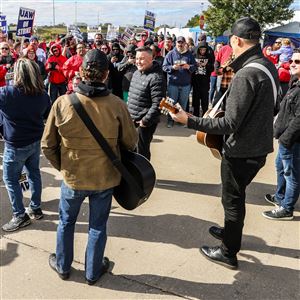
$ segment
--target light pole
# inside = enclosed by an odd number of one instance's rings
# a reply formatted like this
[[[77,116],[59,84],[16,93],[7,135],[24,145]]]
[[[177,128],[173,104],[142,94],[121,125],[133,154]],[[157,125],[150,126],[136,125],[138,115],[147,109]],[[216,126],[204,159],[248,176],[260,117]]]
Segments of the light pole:
[[[75,1],[75,24],[74,25],[78,24],[77,23],[77,1]]]
[[[53,1],[53,26],[55,26],[55,7],[54,0]]]

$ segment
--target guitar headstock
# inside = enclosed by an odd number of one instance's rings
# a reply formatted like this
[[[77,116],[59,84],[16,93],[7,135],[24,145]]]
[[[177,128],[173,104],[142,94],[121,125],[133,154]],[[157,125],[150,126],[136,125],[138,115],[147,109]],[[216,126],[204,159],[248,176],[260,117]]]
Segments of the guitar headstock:
[[[180,111],[174,106],[174,100],[168,97],[167,98],[163,98],[161,102],[160,101],[159,109],[160,109],[162,113],[167,114],[169,112],[176,114]]]

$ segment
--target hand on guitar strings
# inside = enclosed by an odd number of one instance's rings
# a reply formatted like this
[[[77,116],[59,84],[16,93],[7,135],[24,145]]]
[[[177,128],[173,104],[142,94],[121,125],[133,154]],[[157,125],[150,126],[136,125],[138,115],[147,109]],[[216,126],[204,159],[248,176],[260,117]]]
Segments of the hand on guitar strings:
[[[181,123],[185,125],[187,125],[188,119],[189,114],[183,110],[179,103],[178,103],[174,106],[179,110],[176,114],[169,112],[170,115],[174,121]]]

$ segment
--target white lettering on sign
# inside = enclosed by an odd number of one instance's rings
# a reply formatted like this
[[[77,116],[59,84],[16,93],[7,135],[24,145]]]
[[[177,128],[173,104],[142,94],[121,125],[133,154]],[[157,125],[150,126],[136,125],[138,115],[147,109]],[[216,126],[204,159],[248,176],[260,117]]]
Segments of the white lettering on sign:
[[[34,17],[34,10],[28,10],[20,8],[19,22],[20,21],[26,20],[30,19],[33,19]]]
[[[27,28],[24,28],[18,29],[16,36],[17,34],[17,36],[21,36],[26,34],[30,34],[31,32],[31,27]]]

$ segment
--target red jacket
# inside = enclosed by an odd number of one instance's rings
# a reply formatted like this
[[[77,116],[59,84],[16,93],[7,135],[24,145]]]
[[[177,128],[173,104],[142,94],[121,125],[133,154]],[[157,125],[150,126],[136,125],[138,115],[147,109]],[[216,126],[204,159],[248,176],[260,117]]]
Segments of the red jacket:
[[[290,70],[290,66],[289,63],[283,63],[278,69],[279,81],[282,82],[289,82],[291,78]]]
[[[7,70],[4,65],[0,65],[0,87],[6,86],[6,83],[5,76],[7,72]]]
[[[272,54],[268,55],[266,52],[266,49],[271,46],[267,46],[263,48],[263,52],[262,50],[264,56],[275,65],[278,63],[278,55],[270,55]]]
[[[49,77],[49,82],[55,84],[60,84],[66,82],[67,80],[63,72],[63,66],[67,59],[66,57],[61,55],[62,51],[61,50],[61,45],[59,44],[53,44],[50,49],[50,53],[52,54],[47,60],[45,64],[46,72],[50,74]],[[51,62],[55,62],[57,63],[56,68],[56,70],[51,70],[49,63],[53,63]],[[52,51],[54,47],[58,49],[59,51],[59,55],[55,56]]]
[[[76,54],[68,59],[64,64],[63,67],[63,73],[67,79],[68,83],[68,91],[73,91],[72,80],[75,75],[75,72],[79,72],[79,68],[81,67],[83,61],[83,57],[79,56],[81,55]]]

